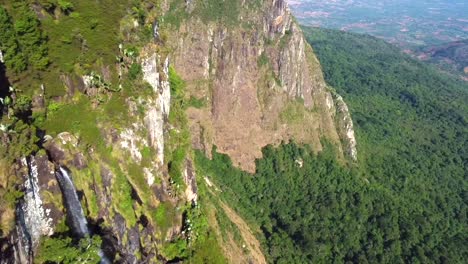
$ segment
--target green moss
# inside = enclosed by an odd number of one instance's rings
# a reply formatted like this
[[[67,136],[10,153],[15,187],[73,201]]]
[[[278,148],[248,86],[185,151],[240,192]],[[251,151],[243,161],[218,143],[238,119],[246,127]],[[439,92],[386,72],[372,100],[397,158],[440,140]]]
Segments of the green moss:
[[[74,183],[77,189],[83,191],[87,200],[83,200],[84,205],[83,203],[82,207],[86,210],[86,215],[91,218],[97,219],[99,213],[99,209],[96,188],[100,188],[102,185],[102,181],[101,176],[99,170],[99,165],[95,163],[90,163],[92,164],[88,164],[88,168],[81,170],[76,170],[76,169],[72,171]]]
[[[172,225],[172,221],[175,217],[175,208],[168,202],[163,202],[154,210],[151,216],[154,222],[157,226],[155,227],[160,230],[160,234],[165,235],[167,231]]]
[[[171,86],[171,93],[173,97],[171,101],[171,111],[169,117],[169,123],[176,128],[170,131],[168,139],[166,142],[166,158],[168,162],[169,173],[174,182],[176,182],[180,186],[184,185],[182,174],[184,163],[190,148],[190,134],[188,126],[188,120],[185,112],[187,107],[185,96],[185,83],[177,74],[173,68],[170,68],[169,75],[169,79]]]
[[[195,9],[194,13],[198,15],[205,23],[213,21],[219,22],[231,26],[236,25],[239,19],[240,11],[239,1],[212,0],[205,0],[201,1],[198,1]]]
[[[150,200],[150,196],[152,192],[148,185],[144,176],[143,168],[139,165],[135,163],[131,163],[127,165],[128,169],[128,178],[136,190],[143,203],[148,204]]]
[[[262,52],[261,56],[259,56],[257,63],[259,67],[261,67],[265,66],[269,64],[269,60],[268,57],[265,52]]]
[[[46,190],[41,190],[41,192],[44,203],[48,203],[52,204],[58,209],[63,211],[64,207],[63,208],[63,203],[61,195],[55,195],[50,192]]]
[[[168,12],[167,11],[164,17],[163,21],[168,24],[173,25],[178,28],[179,28],[181,23],[186,19],[189,17],[188,13],[186,12],[184,7],[185,5],[185,0],[173,0],[175,1],[171,1]]]
[[[111,187],[113,200],[113,205],[116,210],[123,216],[127,223],[127,227],[133,227],[136,223],[137,220],[135,214],[133,207],[132,192],[132,188],[130,184],[124,174],[119,168],[118,164],[114,164],[113,171],[115,175],[114,180]]]
[[[104,104],[103,107],[103,112],[104,110],[103,116],[108,122],[112,124],[113,127],[124,127],[130,123],[128,110],[128,105],[126,102],[126,98],[128,98],[126,93],[112,93]]]
[[[191,107],[193,107],[199,109],[204,108],[206,105],[206,100],[202,99],[199,99],[193,96],[191,96],[188,102],[188,106]]]

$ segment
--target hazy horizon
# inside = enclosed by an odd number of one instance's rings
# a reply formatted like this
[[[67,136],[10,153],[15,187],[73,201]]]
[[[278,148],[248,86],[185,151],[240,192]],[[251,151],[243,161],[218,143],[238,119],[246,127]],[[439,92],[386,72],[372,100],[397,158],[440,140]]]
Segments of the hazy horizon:
[[[366,33],[382,38],[388,41],[407,48],[428,45],[439,44],[468,38],[468,4],[460,0],[383,0],[378,1],[364,0],[288,0],[292,11],[301,24],[329,28],[339,29],[353,32]]]

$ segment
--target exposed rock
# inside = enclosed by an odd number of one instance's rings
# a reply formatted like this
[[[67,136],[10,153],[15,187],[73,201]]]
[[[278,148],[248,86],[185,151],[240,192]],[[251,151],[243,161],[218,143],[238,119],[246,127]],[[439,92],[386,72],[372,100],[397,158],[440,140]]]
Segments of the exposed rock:
[[[25,180],[23,185],[24,187],[24,197],[19,207],[18,216],[19,226],[22,226],[23,231],[22,242],[26,247],[26,252],[34,252],[39,244],[41,236],[45,235],[48,236],[52,235],[54,231],[53,229],[52,220],[49,215],[50,213],[50,209],[44,209],[43,202],[40,191],[38,175],[38,170],[35,157],[31,156],[31,157],[21,159],[21,165],[24,172],[23,177]]]
[[[79,169],[83,169],[87,167],[87,163],[85,158],[83,154],[79,152],[80,153],[76,153],[73,157],[73,159],[72,163],[74,166],[75,167]]]
[[[164,120],[168,117],[170,109],[170,101],[171,97],[170,93],[169,74],[169,58],[167,57],[164,62],[162,69],[162,73],[160,73],[158,65],[159,58],[156,54],[152,52],[150,46],[148,49],[150,53],[147,57],[143,57],[142,62],[142,69],[144,76],[144,80],[150,84],[156,94],[157,98],[148,102],[148,110],[144,119],[149,135],[151,146],[155,148],[157,153],[157,159],[161,167],[164,163]]]
[[[153,24],[153,37],[155,41],[158,41],[160,37],[159,28],[159,22],[157,21],[156,20]]]
[[[137,132],[139,128],[137,123],[132,126],[134,127],[130,127],[123,130],[120,134],[120,146],[121,148],[129,151],[132,159],[137,162],[141,162],[142,156],[142,155],[138,146],[141,140],[142,141],[146,141],[137,136]],[[144,144],[147,142],[141,142]]]
[[[59,164],[68,165],[73,162],[73,155],[80,151],[77,149],[78,143],[78,139],[73,135],[68,132],[63,132],[58,134],[56,138],[47,141],[44,145],[49,154],[53,161]]]
[[[61,191],[56,180],[54,172],[55,168],[54,164],[49,161],[47,155],[36,155],[35,161],[36,160],[38,175],[38,181],[40,192],[41,197],[44,197],[43,202],[43,206],[52,220],[52,226],[55,227],[62,220],[64,216],[64,212],[62,210],[62,198]]]
[[[292,22],[292,17],[288,6],[285,0],[268,0],[267,7],[265,10],[265,22],[263,23],[264,27],[264,31],[270,38],[274,38],[276,34],[284,35],[289,28]]]
[[[85,92],[86,88],[85,82],[84,82],[83,78],[76,75],[61,75],[60,78],[65,87],[67,87],[67,92],[69,96],[73,96],[76,92]]]
[[[339,131],[339,132],[344,143],[345,152],[353,161],[357,161],[358,156],[357,155],[357,142],[355,138],[354,128],[352,119],[347,105],[341,96],[335,93],[334,94],[334,100],[336,107],[336,117],[335,117]]]
[[[32,100],[32,108],[33,112],[43,110],[45,107],[44,93],[45,89],[43,84],[41,84],[40,89],[40,93],[34,96]]]
[[[293,20],[285,1],[281,0],[264,1],[261,10],[249,10],[245,7],[241,8],[238,24],[254,25],[250,27],[230,27],[221,25],[216,22],[205,24],[194,15],[183,22],[178,30],[174,30],[168,42],[174,45],[173,66],[186,82],[189,95],[207,100],[207,106],[200,109],[189,108],[188,114],[194,147],[204,147],[205,153],[211,153],[212,144],[218,146],[218,151],[230,155],[234,165],[250,172],[255,172],[255,159],[262,157],[261,149],[268,144],[278,144],[293,138],[298,142],[311,144],[318,152],[322,147],[319,139],[325,137],[338,146],[341,144],[327,101],[330,97],[321,70],[320,65],[311,48],[306,42],[299,27]],[[303,102],[302,120],[291,125],[285,117],[290,106],[296,100]]]
[[[184,173],[184,181],[186,185],[187,186],[185,191],[186,199],[194,204],[198,203],[197,202],[198,196],[195,172],[191,160],[186,160],[186,163]]]

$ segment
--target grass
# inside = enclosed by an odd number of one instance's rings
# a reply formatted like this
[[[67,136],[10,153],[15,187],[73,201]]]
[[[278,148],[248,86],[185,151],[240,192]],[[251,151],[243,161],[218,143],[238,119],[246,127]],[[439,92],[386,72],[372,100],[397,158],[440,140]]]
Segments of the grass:
[[[176,213],[174,206],[168,202],[162,202],[157,208],[153,210],[153,212],[151,216],[153,220],[156,225],[156,229],[160,230],[160,235],[161,233],[163,237],[166,235],[167,231],[172,225],[172,219],[175,219]]]
[[[51,62],[47,69],[40,71],[29,70],[21,74],[13,75],[11,79],[15,85],[30,95],[37,93],[41,84],[45,85],[45,92],[47,97],[65,96],[66,89],[61,81],[60,75],[74,73],[80,75],[92,70],[99,71],[106,65],[114,65],[115,57],[118,53],[118,44],[120,43],[119,28],[120,21],[126,13],[130,0],[102,0],[98,1],[71,1],[74,7],[72,12],[68,15],[62,13],[57,16],[48,14],[41,20],[41,28],[47,37],[48,56]],[[14,18],[19,11],[9,8]],[[115,82],[117,76],[114,70],[112,78]]]
[[[164,18],[164,22],[179,28],[181,23],[192,16],[199,17],[204,23],[215,22],[223,24],[227,26],[235,26],[239,22],[240,10],[239,1],[219,0],[202,0],[194,3],[195,7],[191,14],[187,13],[184,0],[174,0],[170,5],[169,9]]]
[[[116,210],[121,214],[126,221],[128,228],[135,226],[137,221],[133,207],[132,192],[132,188],[125,175],[118,167],[118,164],[113,163],[113,170],[114,176],[115,176],[111,187],[113,200],[113,205]]]
[[[257,63],[258,67],[262,67],[267,65],[269,64],[269,60],[268,57],[265,52],[262,52],[262,53],[258,59]]]
[[[306,110],[302,102],[298,101],[294,101],[288,102],[280,114],[280,118],[281,122],[288,124],[296,124],[302,122],[306,113]]]
[[[128,172],[127,177],[130,181],[136,190],[139,196],[144,204],[148,204],[150,201],[150,197],[152,193],[151,189],[150,189],[144,176],[143,168],[139,165],[135,163],[132,162],[127,165],[128,169]]]
[[[63,104],[56,110],[52,112],[49,112],[43,128],[50,134],[55,135],[62,132],[67,131],[79,136],[83,140],[87,143],[97,146],[98,145],[103,144],[101,132],[97,126],[97,119],[98,113],[91,108],[90,100],[84,96],[78,96],[75,101],[69,104]]]

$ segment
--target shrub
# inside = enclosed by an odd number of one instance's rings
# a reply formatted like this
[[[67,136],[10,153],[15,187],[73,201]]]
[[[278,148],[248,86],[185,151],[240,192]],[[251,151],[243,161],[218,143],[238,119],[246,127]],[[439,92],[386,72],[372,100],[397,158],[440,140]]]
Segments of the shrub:
[[[128,75],[131,80],[135,80],[136,79],[141,75],[142,71],[141,65],[137,63],[133,63],[130,67],[128,73]]]

